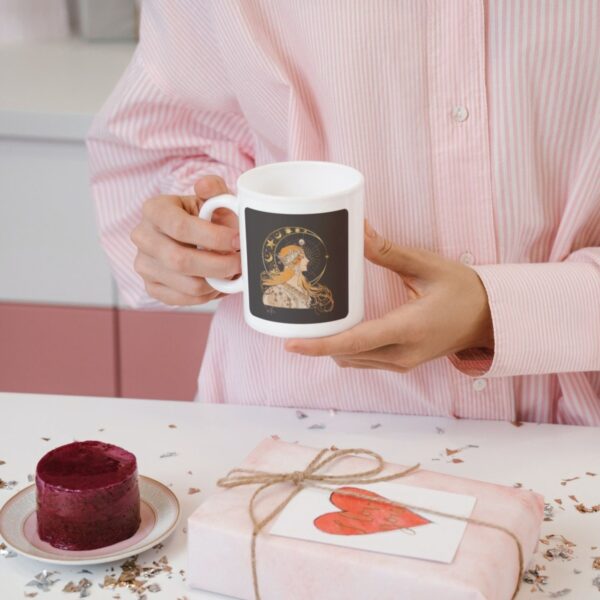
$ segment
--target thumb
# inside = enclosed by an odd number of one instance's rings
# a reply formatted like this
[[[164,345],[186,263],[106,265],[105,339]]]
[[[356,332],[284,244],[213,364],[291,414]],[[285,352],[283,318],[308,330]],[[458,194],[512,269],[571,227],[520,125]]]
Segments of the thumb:
[[[423,250],[396,245],[375,231],[369,223],[365,220],[365,256],[370,262],[394,271],[398,274],[427,279],[433,275],[439,265],[439,256]]]

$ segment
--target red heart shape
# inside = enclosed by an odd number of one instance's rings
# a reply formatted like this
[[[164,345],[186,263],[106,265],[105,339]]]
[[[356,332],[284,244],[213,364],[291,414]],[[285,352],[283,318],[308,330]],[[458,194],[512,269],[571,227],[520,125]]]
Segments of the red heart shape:
[[[326,533],[338,535],[360,535],[416,527],[430,523],[430,521],[413,512],[407,508],[389,504],[387,499],[373,492],[351,487],[343,487],[330,495],[330,502],[342,510],[338,512],[326,513],[316,518],[313,523],[317,528]],[[359,494],[368,498],[346,495],[340,492]]]

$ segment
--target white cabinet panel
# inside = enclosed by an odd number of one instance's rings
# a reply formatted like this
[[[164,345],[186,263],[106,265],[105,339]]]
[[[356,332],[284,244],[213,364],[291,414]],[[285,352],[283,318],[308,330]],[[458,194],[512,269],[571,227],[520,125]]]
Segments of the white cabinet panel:
[[[107,262],[100,247],[88,182],[87,159],[83,142],[57,142],[31,139],[23,140],[0,138],[0,301],[52,303],[109,306],[113,304],[111,277]]]

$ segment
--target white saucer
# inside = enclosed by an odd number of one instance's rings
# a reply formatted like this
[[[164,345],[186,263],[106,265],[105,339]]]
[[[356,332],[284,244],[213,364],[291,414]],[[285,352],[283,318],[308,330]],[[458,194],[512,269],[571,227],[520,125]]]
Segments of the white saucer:
[[[40,539],[37,532],[36,503],[36,492],[35,485],[28,486],[9,499],[0,511],[0,535],[13,550],[25,556],[41,561],[54,564],[81,565],[99,564],[124,559],[142,552],[161,542],[174,531],[180,516],[180,507],[176,496],[168,487],[153,479],[139,475],[139,484],[141,500],[141,523],[137,532],[130,538],[116,544],[92,550],[72,551],[58,549]]]

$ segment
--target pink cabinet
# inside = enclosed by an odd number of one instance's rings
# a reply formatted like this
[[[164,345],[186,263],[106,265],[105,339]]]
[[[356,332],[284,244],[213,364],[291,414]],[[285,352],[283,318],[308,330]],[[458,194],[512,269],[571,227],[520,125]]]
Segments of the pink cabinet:
[[[196,382],[207,338],[212,315],[208,313],[187,313],[153,312],[100,308],[8,303],[0,303],[0,391],[5,391],[186,400],[192,400],[196,392]]]
[[[205,347],[212,315],[208,313],[151,312],[128,310],[119,310],[119,319],[120,391],[123,397],[187,400],[193,400],[197,387],[197,377]]]
[[[0,307],[0,391],[86,395],[115,396],[117,392],[115,353],[115,310],[108,308],[89,308],[3,303]]]

